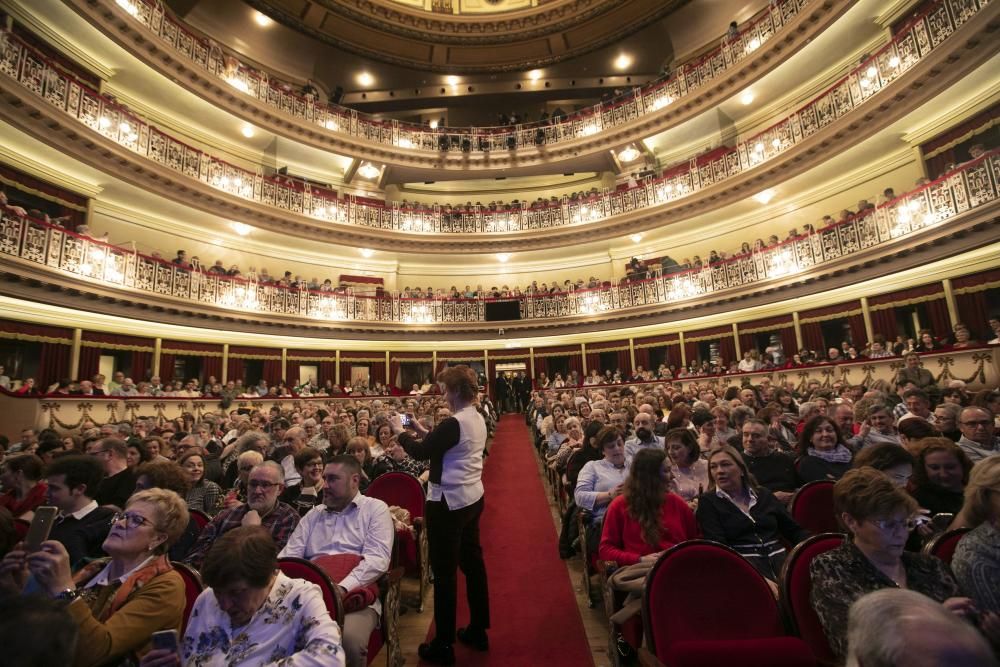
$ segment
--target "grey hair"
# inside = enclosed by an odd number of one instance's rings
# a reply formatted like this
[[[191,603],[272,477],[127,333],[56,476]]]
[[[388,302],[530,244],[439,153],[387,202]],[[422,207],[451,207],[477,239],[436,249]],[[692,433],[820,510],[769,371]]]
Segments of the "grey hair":
[[[847,667],[893,667],[906,663],[909,646],[917,636],[945,639],[946,645],[940,646],[940,658],[947,656],[952,664],[980,665],[984,667],[996,667],[997,663],[988,645],[975,629],[933,599],[911,590],[883,589],[863,596],[852,604],[849,611],[847,634],[848,646]],[[918,650],[927,650],[926,642],[921,642]]]
[[[285,472],[283,466],[274,461],[265,461],[257,465],[251,471],[251,475],[254,469],[255,470],[263,468],[275,471],[281,484],[285,484]]]
[[[818,409],[817,403],[812,401],[807,401],[800,404],[798,412],[800,418],[804,417],[812,411]]]
[[[236,451],[241,453],[247,450],[249,445],[258,441],[263,441],[266,443],[270,444],[270,439],[268,435],[260,431],[247,431],[235,441],[235,447]]]
[[[132,435],[133,430],[131,424],[123,422],[116,425],[116,429],[119,435],[120,435],[127,439]]]
[[[237,466],[251,461],[254,466],[262,464],[264,459],[262,454],[255,450],[246,450],[239,454],[237,458]]]

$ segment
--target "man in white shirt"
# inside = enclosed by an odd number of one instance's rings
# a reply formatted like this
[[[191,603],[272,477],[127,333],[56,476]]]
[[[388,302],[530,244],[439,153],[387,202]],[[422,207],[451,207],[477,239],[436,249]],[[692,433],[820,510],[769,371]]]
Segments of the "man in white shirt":
[[[311,559],[319,555],[350,554],[361,556],[362,560],[338,583],[343,594],[372,584],[388,571],[394,536],[393,522],[387,506],[383,501],[360,494],[359,489],[361,466],[353,456],[334,456],[324,469],[323,505],[315,507],[302,518],[279,556]],[[347,667],[365,667],[367,659],[367,646],[371,632],[375,629],[382,607],[377,599],[372,606],[344,615],[343,642]]]

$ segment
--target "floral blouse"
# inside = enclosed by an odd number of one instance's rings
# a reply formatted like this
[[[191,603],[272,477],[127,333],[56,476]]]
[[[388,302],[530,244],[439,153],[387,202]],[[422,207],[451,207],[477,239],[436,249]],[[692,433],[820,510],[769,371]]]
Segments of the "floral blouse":
[[[187,667],[248,667],[267,664],[282,667],[343,667],[345,663],[339,627],[329,615],[319,587],[304,580],[290,578],[279,571],[267,599],[248,624],[233,629],[228,615],[221,610],[212,589],[207,589],[197,598],[182,643],[183,664]]]

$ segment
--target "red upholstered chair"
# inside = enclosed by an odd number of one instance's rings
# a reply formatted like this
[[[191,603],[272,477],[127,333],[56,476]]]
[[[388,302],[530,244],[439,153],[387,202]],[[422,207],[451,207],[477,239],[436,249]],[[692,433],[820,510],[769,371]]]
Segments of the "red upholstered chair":
[[[809,568],[811,560],[818,555],[842,545],[846,536],[841,533],[824,533],[810,537],[799,544],[789,553],[784,562],[780,578],[780,606],[793,633],[802,638],[822,665],[836,665],[836,659],[831,650],[819,619],[812,607],[810,599],[811,583]]]
[[[174,570],[180,575],[184,582],[185,586],[185,607],[182,625],[180,632],[182,636],[186,628],[187,623],[194,605],[198,597],[204,589],[200,576],[197,571],[185,564],[178,562],[172,562],[171,564]]]
[[[200,532],[207,524],[211,522],[211,518],[205,513],[199,510],[193,510],[189,509],[189,516],[197,523]]]
[[[278,558],[278,566],[281,572],[291,578],[303,579],[315,584],[321,589],[327,609],[332,618],[343,628],[344,611],[339,588],[322,568],[308,560],[296,557]]]
[[[934,556],[938,558],[950,566],[956,548],[962,537],[972,529],[966,527],[962,527],[946,531],[934,537],[923,546],[923,553]]]
[[[838,532],[842,530],[836,520],[833,504],[833,491],[834,481],[818,480],[807,483],[797,490],[790,501],[789,512],[798,524],[806,530],[815,534],[830,532]]]
[[[28,530],[30,526],[30,522],[23,519],[14,519],[14,526],[15,532],[17,536],[17,541],[24,540],[27,534]]]
[[[705,540],[691,540],[668,549],[656,562],[647,577],[643,601],[643,620],[648,651],[639,652],[646,664],[662,663],[674,667],[738,664],[742,667],[815,666],[816,661],[808,646],[800,639],[786,636],[776,600],[767,582],[751,564],[728,546]]]
[[[397,531],[395,541],[395,554],[398,559],[397,565],[402,566],[407,574],[415,574],[419,579],[419,590],[418,611],[423,611],[424,607],[425,594],[430,585],[429,546],[424,523],[424,510],[425,496],[424,487],[418,479],[404,472],[388,472],[374,479],[365,492],[367,496],[379,499],[391,506],[396,506],[409,510],[415,531],[415,536],[405,531]]]

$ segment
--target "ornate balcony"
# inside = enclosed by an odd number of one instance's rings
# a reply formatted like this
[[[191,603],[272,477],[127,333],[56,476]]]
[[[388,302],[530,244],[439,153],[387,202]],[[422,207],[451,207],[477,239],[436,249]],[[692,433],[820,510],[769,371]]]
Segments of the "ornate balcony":
[[[723,301],[787,287],[889,257],[895,253],[938,242],[960,232],[970,236],[975,225],[995,223],[1000,206],[1000,150],[995,150],[916,190],[863,214],[754,254],[739,256],[705,268],[597,289],[519,298],[520,322],[502,323],[506,328],[545,328],[568,322],[620,320]],[[64,284],[70,278],[73,288],[84,292],[96,290],[109,298],[227,318],[359,330],[441,330],[444,326],[462,330],[487,330],[486,305],[493,299],[423,299],[292,289],[195,271],[73,233],[41,221],[4,215],[0,223],[0,269],[11,275]],[[987,230],[986,236],[995,240],[995,231]]]

